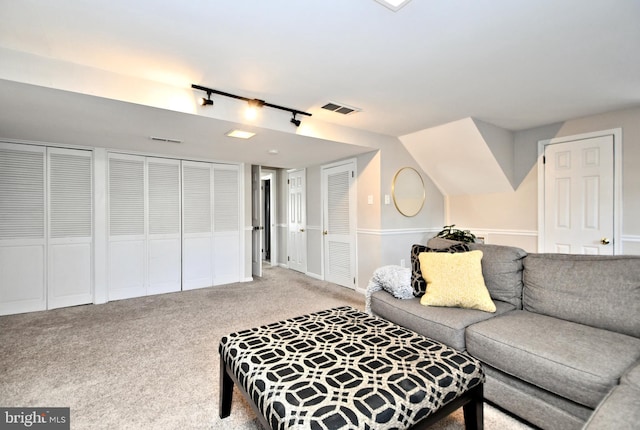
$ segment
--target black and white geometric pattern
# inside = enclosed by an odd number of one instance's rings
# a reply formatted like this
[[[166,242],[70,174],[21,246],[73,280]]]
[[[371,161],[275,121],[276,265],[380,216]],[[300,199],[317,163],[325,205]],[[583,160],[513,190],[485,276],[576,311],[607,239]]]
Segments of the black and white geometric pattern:
[[[471,357],[385,320],[348,307],[341,307],[294,318],[228,335],[222,339],[219,348],[221,356],[273,429],[401,429],[409,427],[484,381],[484,374],[479,362]]]

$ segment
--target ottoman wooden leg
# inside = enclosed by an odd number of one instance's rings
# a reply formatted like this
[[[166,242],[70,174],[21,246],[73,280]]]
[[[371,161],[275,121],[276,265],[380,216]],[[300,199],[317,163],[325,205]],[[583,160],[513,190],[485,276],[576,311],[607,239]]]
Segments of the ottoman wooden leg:
[[[231,411],[232,398],[233,394],[233,389],[234,383],[227,371],[225,364],[221,356],[220,361],[220,382],[219,393],[219,412],[220,418],[225,418],[229,416]]]
[[[471,400],[463,406],[463,411],[465,423],[465,430],[483,430],[483,386],[481,383],[479,386],[471,390],[469,393]]]

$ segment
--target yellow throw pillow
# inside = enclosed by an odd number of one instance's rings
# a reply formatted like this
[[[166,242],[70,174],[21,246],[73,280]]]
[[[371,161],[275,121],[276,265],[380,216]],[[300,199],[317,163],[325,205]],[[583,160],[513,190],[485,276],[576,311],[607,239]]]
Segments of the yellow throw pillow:
[[[423,276],[427,283],[426,293],[421,297],[420,304],[428,306],[457,307],[482,310],[488,312],[496,312],[496,307],[491,298],[484,281],[481,263],[483,251],[475,250],[461,253],[431,253],[425,252],[419,254],[420,268]]]

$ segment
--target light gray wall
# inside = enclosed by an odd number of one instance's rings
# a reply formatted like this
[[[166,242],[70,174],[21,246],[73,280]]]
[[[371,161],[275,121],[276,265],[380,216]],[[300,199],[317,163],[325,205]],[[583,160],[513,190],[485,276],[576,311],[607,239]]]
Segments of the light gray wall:
[[[442,194],[415,162],[398,139],[388,138],[375,142],[378,149],[356,157],[357,186],[357,288],[364,290],[374,270],[378,267],[391,264],[399,265],[402,259],[409,265],[410,248],[413,243],[424,243],[433,232],[441,229],[444,218],[444,202]],[[308,227],[307,250],[308,273],[319,278],[322,274],[322,238],[321,165],[307,168],[306,176],[307,192],[307,223]],[[396,210],[391,198],[391,191],[393,178],[399,169],[407,166],[414,167],[419,171],[425,184],[426,200],[424,207],[415,217],[405,217]],[[385,195],[389,196],[391,203],[385,205]],[[368,196],[372,196],[373,203],[369,204]]]
[[[640,163],[640,108],[632,108],[574,119],[526,130],[514,132],[514,182],[518,185],[514,192],[472,195],[452,196],[447,198],[449,222],[455,223],[460,227],[489,232],[489,242],[519,246],[531,252],[537,251],[538,205],[538,188],[537,161],[538,141],[617,128],[622,128],[622,181],[623,189],[622,198],[623,214],[622,229],[623,252],[627,254],[640,254],[640,171],[637,167]]]

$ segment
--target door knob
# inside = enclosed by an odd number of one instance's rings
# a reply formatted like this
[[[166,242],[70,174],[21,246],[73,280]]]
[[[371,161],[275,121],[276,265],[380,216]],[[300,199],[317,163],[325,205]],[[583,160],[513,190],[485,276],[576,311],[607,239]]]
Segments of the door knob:
[[[607,239],[609,238],[604,237],[602,239],[601,237],[600,243],[604,245],[607,245],[611,242]]]
[[[299,229],[300,232],[304,232],[305,230],[301,228],[302,229]]]
[[[327,229],[326,231],[325,229],[323,232],[323,235],[327,235],[328,233]]]

